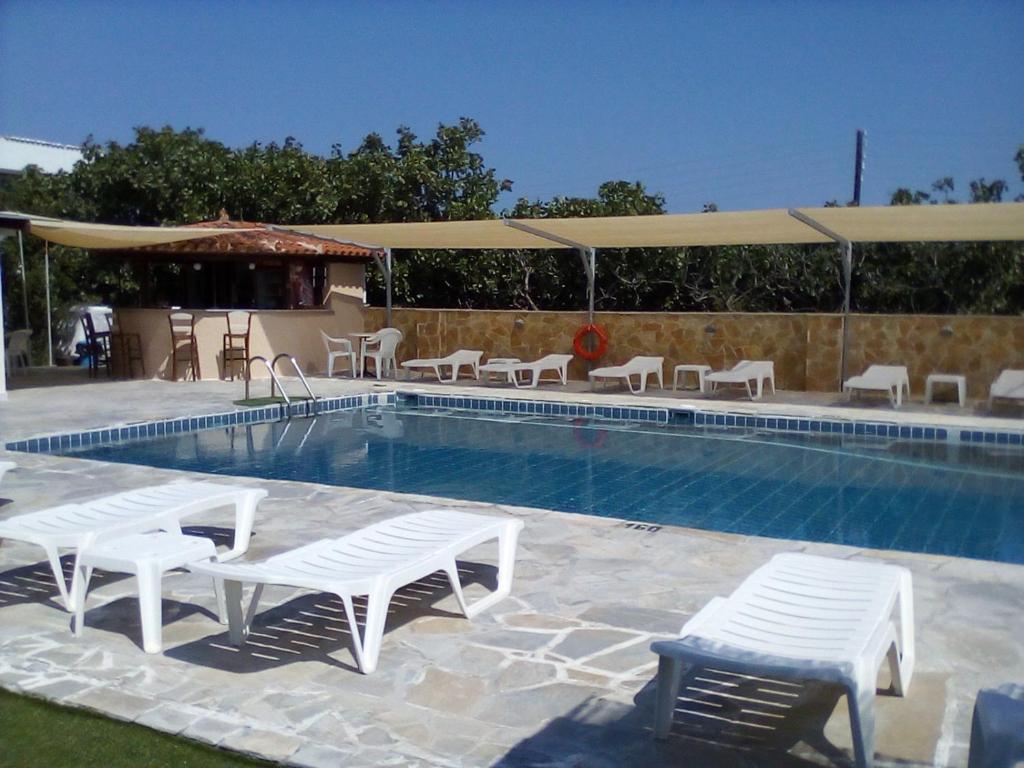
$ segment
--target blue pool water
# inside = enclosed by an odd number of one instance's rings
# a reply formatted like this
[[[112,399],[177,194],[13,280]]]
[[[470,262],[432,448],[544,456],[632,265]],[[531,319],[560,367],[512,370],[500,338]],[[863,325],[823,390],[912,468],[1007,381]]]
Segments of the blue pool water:
[[[648,424],[404,407],[400,405],[334,413],[310,419],[220,428],[66,451],[67,455],[211,473],[294,480],[520,505],[743,534],[952,555],[1024,563],[1024,450],[1002,446],[970,446],[835,435],[781,434],[669,424]]]

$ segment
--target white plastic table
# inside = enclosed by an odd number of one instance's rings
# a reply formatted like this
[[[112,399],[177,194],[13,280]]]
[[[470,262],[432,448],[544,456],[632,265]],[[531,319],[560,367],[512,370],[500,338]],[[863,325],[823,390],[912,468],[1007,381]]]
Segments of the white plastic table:
[[[76,609],[75,634],[80,635],[84,627],[84,612],[89,578],[94,568],[121,573],[130,573],[136,575],[144,649],[146,653],[160,653],[162,646],[162,576],[167,571],[200,561],[216,561],[216,547],[211,539],[160,531],[111,539],[83,550],[78,560],[82,587],[79,592]]]
[[[962,375],[953,374],[931,373],[926,378],[926,386],[924,403],[931,403],[932,397],[933,385],[937,383],[946,384],[955,384],[957,387],[959,407],[964,407],[966,400],[966,378]]]
[[[486,361],[488,365],[491,363],[506,364],[514,364],[522,362],[519,358],[513,357],[500,357],[496,358],[490,358]],[[485,377],[484,382],[486,383],[491,380],[492,374],[498,376],[502,375],[498,372],[484,371]],[[513,378],[516,374],[511,371],[507,373],[507,379],[508,383],[513,383]]]
[[[703,393],[705,391],[705,375],[712,371],[712,367],[705,364],[682,364],[675,366],[673,376],[673,391],[676,391],[679,383],[680,375],[684,374],[684,386],[685,384],[685,373],[696,373],[698,381],[698,390]]]
[[[377,332],[351,332],[346,334],[356,340],[356,345],[358,348],[358,376],[362,378],[364,371],[363,342],[367,339],[377,335]]]

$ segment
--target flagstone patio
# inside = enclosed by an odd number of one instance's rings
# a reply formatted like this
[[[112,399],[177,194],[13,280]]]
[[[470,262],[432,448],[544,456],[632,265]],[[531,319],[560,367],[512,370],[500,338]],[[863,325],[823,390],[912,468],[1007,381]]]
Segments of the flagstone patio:
[[[292,482],[239,479],[268,489],[249,556],[254,559],[404,512],[444,505],[524,519],[513,595],[471,622],[463,619],[443,580],[429,580],[401,592],[392,605],[379,668],[369,677],[355,671],[340,603],[331,598],[283,589],[268,589],[251,641],[237,650],[216,620],[213,593],[205,578],[176,573],[165,577],[163,654],[143,654],[132,581],[120,575],[97,575],[83,637],[74,638],[39,549],[11,541],[0,546],[0,686],[294,765],[585,766],[658,765],[830,765],[849,760],[849,726],[842,700],[828,718],[835,692],[807,690],[822,723],[796,725],[807,741],[789,753],[735,750],[723,734],[712,742],[694,739],[694,724],[687,721],[663,744],[650,737],[655,664],[650,641],[671,636],[711,596],[729,593],[747,573],[776,552],[797,550],[844,557],[876,557],[911,568],[914,577],[918,664],[908,698],[878,697],[878,764],[964,766],[974,697],[979,689],[1024,677],[1024,566],[731,535],[665,526],[652,532],[596,517]],[[238,395],[238,383],[107,382],[79,387],[15,391],[0,409],[0,433],[5,439],[165,416],[223,412]],[[0,517],[128,488],[204,475],[68,458],[0,452],[20,465],[0,484]],[[493,578],[494,553],[484,546],[471,555],[463,573],[474,593]],[[315,380],[318,394],[363,390],[374,383]],[[205,533],[226,540],[229,515],[194,520]],[[526,396],[565,395],[561,389]],[[778,738],[793,736],[784,724]]]

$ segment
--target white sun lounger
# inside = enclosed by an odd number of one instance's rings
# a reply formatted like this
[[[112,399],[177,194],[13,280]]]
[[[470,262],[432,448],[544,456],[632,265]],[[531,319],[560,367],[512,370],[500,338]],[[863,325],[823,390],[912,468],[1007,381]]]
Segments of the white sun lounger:
[[[902,405],[905,389],[906,397],[910,396],[908,372],[906,366],[872,365],[861,375],[853,377],[844,382],[843,388],[851,395],[854,390],[882,391],[887,393],[894,408],[898,408]]]
[[[589,372],[592,390],[597,378],[619,378],[624,379],[631,392],[635,394],[645,392],[649,375],[654,374],[657,378],[659,387],[664,389],[663,376],[664,357],[636,356],[622,365],[597,368]],[[635,375],[639,377],[638,389],[634,389],[631,377]]]
[[[654,642],[651,649],[660,655],[654,736],[664,738],[669,734],[684,665],[725,669],[743,674],[829,682],[843,685],[848,697],[856,765],[871,766],[874,752],[874,705],[878,668],[887,657],[895,694],[902,696],[907,692],[914,667],[914,635],[911,574],[903,567],[790,553],[777,555],[747,578],[728,598],[715,598],[683,626],[680,639]]]
[[[265,584],[280,585],[336,594],[342,600],[352,636],[357,666],[366,675],[375,670],[383,637],[388,606],[396,589],[444,570],[464,616],[470,618],[510,594],[517,539],[523,524],[519,519],[490,517],[452,510],[440,509],[404,515],[377,523],[338,539],[327,539],[272,557],[261,563],[217,564],[195,563],[189,570],[223,580],[231,642],[243,645]],[[497,537],[499,548],[497,590],[470,605],[466,603],[457,571],[456,558],[473,547]],[[368,598],[363,633],[359,633],[352,597],[365,594]],[[242,615],[242,584],[256,584],[249,607]]]
[[[438,381],[444,381],[440,368],[449,367],[453,370],[449,382],[455,383],[459,376],[460,369],[464,366],[469,367],[474,377],[478,380],[480,361],[483,355],[482,351],[460,349],[444,357],[408,360],[401,363],[402,367],[408,369],[433,370]]]
[[[99,537],[108,538],[114,535],[164,530],[180,533],[180,521],[185,517],[227,506],[234,506],[236,518],[233,548],[219,555],[221,561],[242,555],[248,549],[257,506],[268,493],[263,489],[232,486],[210,483],[186,482],[141,488],[80,503],[66,504],[0,521],[0,540],[9,539],[35,544],[44,549],[67,610],[74,610],[78,581],[78,555]],[[60,550],[74,550],[76,559],[70,590],[66,583],[60,561]]]
[[[14,462],[0,461],[0,482],[2,482],[3,478],[7,471],[11,470],[17,466]]]
[[[561,384],[565,385],[567,381],[567,367],[573,356],[569,354],[549,354],[535,361],[514,363],[501,362],[489,363],[480,366],[479,370],[488,374],[503,374],[507,376],[507,381],[518,388],[526,387],[531,388],[536,388],[541,379],[541,375],[546,371],[555,371]]]
[[[991,385],[988,405],[991,410],[993,399],[1000,398],[1005,399],[1024,400],[1024,370],[1003,370]]]
[[[775,394],[774,371],[774,361],[759,361],[741,360],[732,369],[706,374],[704,380],[709,393],[714,393],[717,384],[741,384],[745,386],[748,397],[752,400],[762,398],[765,380],[770,383],[772,394]],[[752,391],[750,385],[752,381],[756,382],[756,398]]]

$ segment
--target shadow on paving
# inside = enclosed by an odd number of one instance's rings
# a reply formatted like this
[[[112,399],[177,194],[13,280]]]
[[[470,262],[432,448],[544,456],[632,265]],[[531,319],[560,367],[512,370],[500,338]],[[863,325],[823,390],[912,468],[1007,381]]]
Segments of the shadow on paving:
[[[0,608],[29,603],[41,603],[49,602],[64,611],[64,605],[48,561],[42,561],[31,565],[22,566],[0,573]],[[90,583],[90,589],[117,582],[129,577],[127,575],[96,571]],[[74,555],[61,556],[61,565],[66,583],[70,584],[74,566]]]
[[[256,673],[297,662],[316,661],[356,672],[351,634],[340,598],[330,593],[306,593],[263,611],[258,611],[246,641],[241,647],[232,646],[226,631],[167,650],[165,655],[190,663],[237,673]],[[462,617],[461,613],[438,609],[434,605],[453,594],[446,575],[440,572],[403,587],[396,592],[389,605],[385,634],[412,621],[427,617]],[[464,591],[473,585],[481,585],[492,591],[497,586],[497,567],[459,561],[459,573]],[[366,601],[363,596],[352,599],[357,619],[361,626],[365,621]],[[342,648],[349,653],[345,662],[335,656]],[[248,590],[243,608],[248,606]],[[471,603],[473,595],[466,595]]]
[[[494,765],[498,768],[611,768],[624,765],[651,766],[712,766],[716,768],[807,768],[820,765],[853,766],[852,754],[827,741],[823,730],[843,692],[840,687],[818,683],[801,684],[693,667],[683,675],[670,736],[662,741],[652,737],[657,680],[651,680],[634,698],[635,707],[591,697],[565,715],[552,720],[542,730],[516,745]],[[799,751],[808,757],[788,752],[802,741]]]

